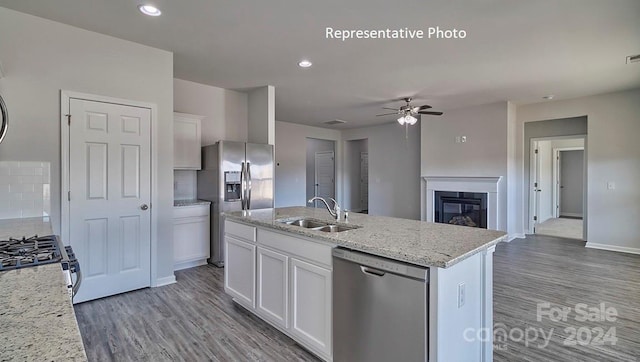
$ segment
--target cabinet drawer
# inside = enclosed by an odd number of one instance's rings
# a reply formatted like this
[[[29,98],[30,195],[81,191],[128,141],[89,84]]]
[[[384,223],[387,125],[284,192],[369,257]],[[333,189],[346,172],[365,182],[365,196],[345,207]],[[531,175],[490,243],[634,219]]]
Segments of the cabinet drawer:
[[[256,240],[256,228],[254,227],[245,225],[230,221],[225,221],[225,228],[224,230],[225,234],[231,235],[237,237],[250,241],[255,242]]]
[[[300,257],[313,262],[326,266],[330,268],[332,264],[332,258],[331,253],[332,247],[321,243],[294,237],[283,234],[262,229],[258,230],[259,243],[272,248],[284,251],[289,254]]]
[[[173,212],[174,219],[183,218],[193,217],[208,216],[210,209],[210,205],[195,205],[191,206],[184,206],[174,207]]]

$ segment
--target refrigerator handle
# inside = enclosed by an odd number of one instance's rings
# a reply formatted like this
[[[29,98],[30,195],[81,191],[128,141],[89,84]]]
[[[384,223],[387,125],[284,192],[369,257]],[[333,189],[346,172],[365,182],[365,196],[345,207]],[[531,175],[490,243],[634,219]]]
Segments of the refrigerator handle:
[[[245,205],[245,192],[246,186],[245,188],[246,182],[245,172],[246,173],[245,167],[245,163],[243,162],[242,161],[241,166],[240,184],[241,190],[240,196],[241,206],[242,210],[246,210]]]
[[[247,183],[247,193],[246,204],[246,208],[248,211],[251,207],[251,199],[252,183],[252,179],[250,167],[250,162],[246,163]]]

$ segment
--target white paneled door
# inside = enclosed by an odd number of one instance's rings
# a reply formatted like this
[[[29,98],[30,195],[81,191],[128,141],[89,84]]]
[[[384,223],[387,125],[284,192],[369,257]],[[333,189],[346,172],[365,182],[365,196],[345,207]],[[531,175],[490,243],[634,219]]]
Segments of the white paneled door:
[[[315,182],[317,189],[316,197],[317,196],[327,199],[330,198],[335,198],[335,168],[334,153],[330,151],[325,152],[317,152],[315,155]],[[324,205],[316,200],[315,207],[324,207]]]
[[[150,238],[151,220],[150,153],[151,109],[70,98],[69,183],[69,242],[78,258],[83,276],[82,284],[73,302],[81,302],[150,286]]]

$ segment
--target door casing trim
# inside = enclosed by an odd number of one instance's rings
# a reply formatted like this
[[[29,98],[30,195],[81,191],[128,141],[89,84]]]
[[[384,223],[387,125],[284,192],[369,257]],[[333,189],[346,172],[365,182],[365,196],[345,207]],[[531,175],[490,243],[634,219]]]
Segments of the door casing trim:
[[[152,207],[159,204],[157,191],[158,173],[158,163],[157,152],[153,152],[158,142],[158,129],[153,126],[158,124],[158,108],[156,104],[152,103],[70,91],[61,89],[60,96],[61,151],[61,192],[60,196],[61,204],[61,238],[65,244],[69,245],[70,225],[70,202],[67,195],[70,190],[69,174],[70,170],[69,158],[70,138],[70,128],[68,124],[66,115],[70,114],[70,99],[76,99],[150,109],[151,115],[151,138],[150,142],[151,162],[151,206],[150,255],[150,287],[160,286],[157,279],[157,254],[158,250],[157,241],[158,225],[157,214]]]

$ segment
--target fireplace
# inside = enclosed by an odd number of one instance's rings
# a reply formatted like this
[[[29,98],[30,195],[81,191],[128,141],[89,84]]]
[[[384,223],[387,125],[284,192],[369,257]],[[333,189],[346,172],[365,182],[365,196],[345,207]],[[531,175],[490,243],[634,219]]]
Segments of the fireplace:
[[[504,230],[506,226],[506,207],[504,196],[498,193],[505,193],[504,187],[501,176],[493,177],[470,177],[448,176],[423,176],[422,205],[422,220],[433,222],[437,222],[436,213],[445,217],[449,214],[457,214],[442,222],[448,223],[454,216],[458,216],[456,223],[466,222],[470,218],[475,224],[491,230]],[[442,200],[438,201],[436,197],[437,194],[463,200],[447,200],[443,203],[441,211],[439,205]],[[484,199],[479,201],[469,199]]]
[[[434,221],[437,222],[465,226],[483,228],[487,228],[487,193],[462,192],[440,191],[435,191],[435,200]]]

